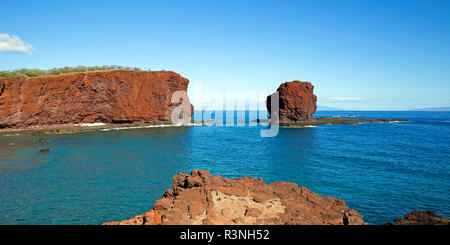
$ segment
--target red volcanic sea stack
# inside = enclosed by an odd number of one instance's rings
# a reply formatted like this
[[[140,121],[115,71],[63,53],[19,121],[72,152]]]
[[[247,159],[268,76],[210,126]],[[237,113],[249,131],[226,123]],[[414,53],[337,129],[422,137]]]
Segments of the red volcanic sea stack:
[[[280,86],[277,90],[279,93],[279,109],[280,123],[286,123],[305,122],[314,120],[313,115],[315,112],[317,107],[316,105],[317,97],[313,93],[314,87],[311,83],[307,82],[295,81],[290,82],[286,82],[280,85]],[[267,108],[270,114],[271,112],[271,97],[270,94],[267,98]]]
[[[155,123],[171,123],[171,111],[181,103],[171,103],[172,94],[176,91],[187,91],[189,80],[174,72],[158,71],[150,72],[115,70],[106,71],[69,74],[54,76],[30,78],[0,78],[0,128],[22,128],[27,126],[68,124],[101,122],[102,123],[132,123],[136,122]],[[190,107],[189,101],[184,103]]]

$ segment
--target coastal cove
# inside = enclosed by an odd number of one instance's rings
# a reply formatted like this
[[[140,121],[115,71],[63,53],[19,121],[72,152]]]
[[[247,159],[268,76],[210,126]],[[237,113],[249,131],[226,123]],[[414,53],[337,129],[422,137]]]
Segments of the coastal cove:
[[[267,242],[276,244],[307,241],[308,232],[314,240],[349,241],[356,233],[373,242],[371,237],[392,241],[395,234],[403,241],[424,235],[436,239],[436,232],[447,235],[450,224],[450,95],[450,1],[194,1],[6,1],[2,2],[0,46],[0,223],[4,232],[17,239],[17,234],[46,235],[86,232],[91,236],[97,232],[106,237],[141,237],[162,238],[166,243],[203,242],[214,243]]]
[[[0,190],[0,197],[3,201],[0,211],[0,224],[99,224],[113,220],[122,220],[150,210],[155,200],[160,199],[165,190],[171,187],[171,177],[180,172],[189,172],[193,169],[205,169],[216,175],[232,178],[246,176],[261,177],[268,183],[279,181],[289,181],[305,187],[318,194],[344,199],[348,206],[359,211],[367,224],[382,224],[393,220],[412,210],[429,210],[443,216],[449,216],[450,185],[447,180],[449,176],[450,112],[371,112],[349,111],[319,111],[314,114],[315,118],[353,115],[357,118],[383,119],[402,118],[410,121],[390,123],[371,123],[351,125],[318,125],[302,128],[281,127],[278,136],[271,138],[259,138],[260,126],[210,127],[206,126],[130,128],[122,131],[118,128],[70,134],[0,136],[0,185],[6,187]],[[256,118],[245,118],[237,112],[238,119],[249,121]],[[37,153],[47,147],[49,152]],[[199,118],[196,112],[194,119]]]

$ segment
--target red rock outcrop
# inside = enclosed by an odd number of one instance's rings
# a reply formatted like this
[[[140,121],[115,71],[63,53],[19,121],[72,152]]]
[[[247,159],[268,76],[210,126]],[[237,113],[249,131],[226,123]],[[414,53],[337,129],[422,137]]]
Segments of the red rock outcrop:
[[[356,210],[349,209],[343,200],[318,195],[303,187],[298,187],[295,183],[281,182],[267,184],[261,179],[246,177],[232,180],[218,176],[213,176],[206,170],[193,170],[190,175],[181,173],[173,176],[173,188],[165,192],[162,199],[156,201],[151,211],[128,220],[105,223],[105,225],[179,225],[202,224],[227,225],[247,225],[251,224],[266,225],[279,225],[283,224],[292,225],[364,225],[362,217]]]
[[[413,211],[408,213],[401,219],[395,219],[393,225],[450,225],[450,218],[446,218],[436,214],[434,212],[428,211]],[[387,225],[392,225],[391,223],[387,223]]]
[[[315,112],[317,107],[316,105],[317,97],[313,93],[314,87],[311,83],[307,82],[295,81],[282,83],[277,90],[279,93],[279,115],[280,123],[283,124],[312,121],[314,120],[313,115]],[[271,94],[267,98],[266,105],[269,112],[271,114]]]
[[[31,78],[0,78],[0,128],[21,128],[36,125],[72,124],[81,123],[131,123],[135,122],[156,123],[170,123],[171,111],[182,103],[171,103],[172,94],[176,91],[187,91],[189,80],[174,72],[159,71],[149,72],[115,70],[107,71],[69,74],[54,76]],[[182,104],[191,109],[189,101]]]

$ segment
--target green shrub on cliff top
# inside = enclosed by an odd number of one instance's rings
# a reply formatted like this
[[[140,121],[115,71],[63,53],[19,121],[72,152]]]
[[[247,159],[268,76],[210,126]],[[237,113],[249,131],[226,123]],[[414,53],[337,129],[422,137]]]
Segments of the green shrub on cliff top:
[[[96,71],[119,70],[138,71],[142,71],[142,69],[135,67],[127,67],[114,65],[108,66],[80,66],[74,67],[54,68],[49,70],[31,69],[20,69],[9,71],[0,71],[0,78],[5,78],[20,77],[24,78],[33,77],[45,76],[58,75],[72,73],[91,72]]]

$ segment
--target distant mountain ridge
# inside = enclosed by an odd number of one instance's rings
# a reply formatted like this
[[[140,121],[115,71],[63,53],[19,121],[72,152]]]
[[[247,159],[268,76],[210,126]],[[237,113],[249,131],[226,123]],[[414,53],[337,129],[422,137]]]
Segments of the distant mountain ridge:
[[[343,111],[344,109],[337,108],[326,106],[321,105],[317,105],[317,111]]]
[[[429,108],[417,109],[413,109],[409,111],[450,111],[450,107],[437,107],[433,108]]]

